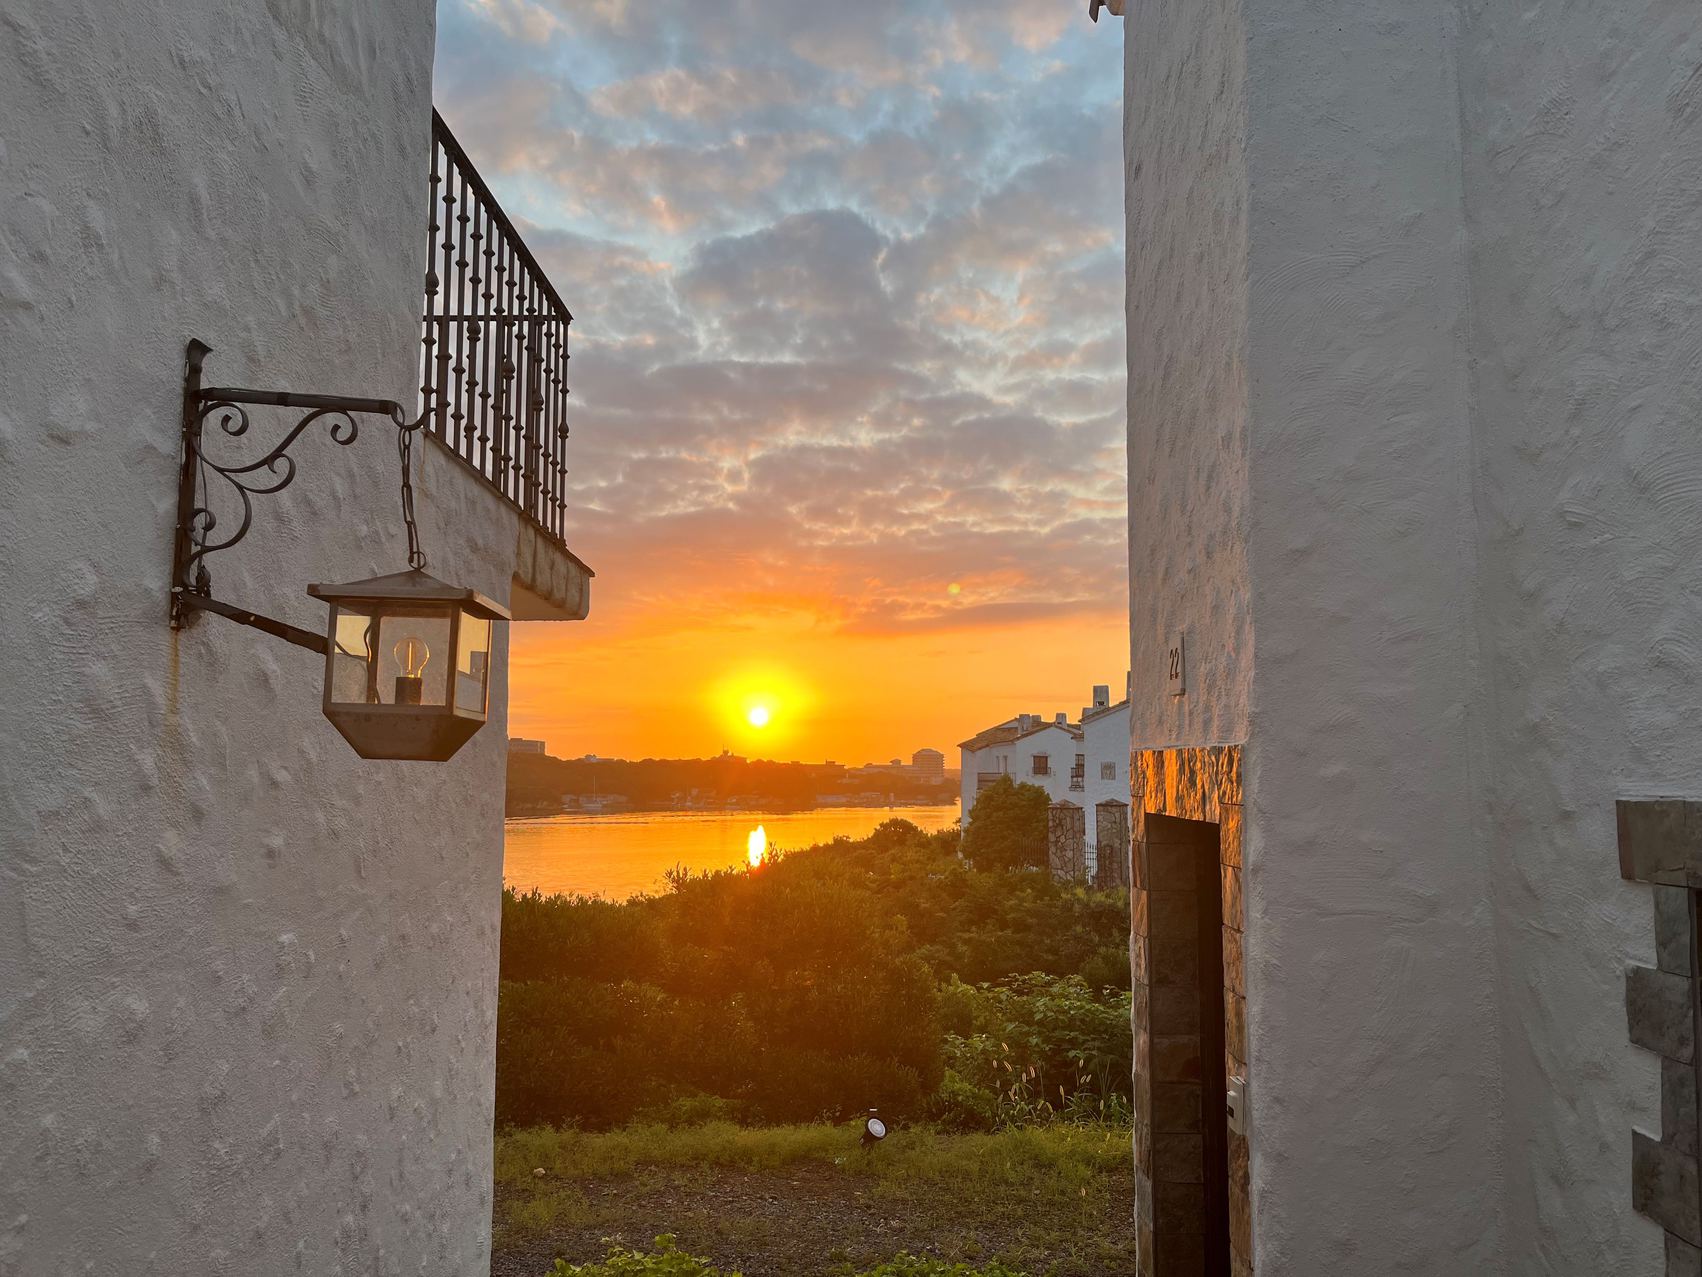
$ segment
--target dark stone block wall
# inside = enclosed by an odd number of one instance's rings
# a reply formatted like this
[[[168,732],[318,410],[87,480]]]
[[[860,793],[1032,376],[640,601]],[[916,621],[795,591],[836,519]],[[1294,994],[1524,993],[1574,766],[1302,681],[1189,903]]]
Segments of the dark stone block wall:
[[[1669,800],[1645,800],[1618,803],[1619,853],[1623,877],[1651,884],[1657,967],[1629,967],[1625,980],[1628,1036],[1633,1043],[1661,1057],[1661,1137],[1633,1131],[1631,1191],[1632,1207],[1666,1229],[1665,1266],[1667,1277],[1702,1277],[1702,1175],[1699,1171],[1698,1074],[1699,970],[1697,955],[1696,888],[1702,885],[1702,804]]]
[[[1134,976],[1136,1208],[1141,1277],[1202,1273],[1205,1201],[1201,1098],[1205,1069],[1248,1079],[1243,941],[1245,927],[1241,880],[1243,819],[1238,746],[1137,752],[1132,759],[1133,821],[1131,964]],[[1215,826],[1225,1013],[1221,1033],[1208,1035],[1198,1021],[1199,838],[1210,831],[1181,831],[1154,816]],[[1254,1272],[1248,1144],[1232,1131],[1228,1148],[1228,1199],[1232,1273],[1247,1277]],[[1223,1043],[1221,1058],[1202,1059],[1201,1042],[1207,1038]]]

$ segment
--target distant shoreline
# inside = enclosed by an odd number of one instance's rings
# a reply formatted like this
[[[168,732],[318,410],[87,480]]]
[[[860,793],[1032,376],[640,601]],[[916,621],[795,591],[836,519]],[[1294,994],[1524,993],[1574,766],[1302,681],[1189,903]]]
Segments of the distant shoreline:
[[[505,822],[545,820],[561,816],[595,817],[617,815],[691,814],[716,815],[784,815],[821,811],[864,811],[954,807],[961,805],[957,800],[938,801],[915,799],[876,803],[846,803],[795,805],[768,804],[742,805],[623,805],[600,810],[562,808],[553,811],[505,812]]]

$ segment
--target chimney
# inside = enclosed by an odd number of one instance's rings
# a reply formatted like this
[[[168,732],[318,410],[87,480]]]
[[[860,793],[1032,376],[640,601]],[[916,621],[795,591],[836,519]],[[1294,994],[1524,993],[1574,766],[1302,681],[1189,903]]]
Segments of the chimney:
[[[1068,721],[1068,715],[1064,712],[1059,712],[1055,714],[1054,721],[1056,725],[1062,727],[1067,725]]]
[[[1109,685],[1094,685],[1092,693],[1093,697],[1093,708],[1098,709],[1107,708],[1111,704],[1109,697],[1110,692]]]
[[[1033,724],[1032,717],[1025,713],[1018,716],[1017,724],[1019,732],[1025,733],[1030,730]]]

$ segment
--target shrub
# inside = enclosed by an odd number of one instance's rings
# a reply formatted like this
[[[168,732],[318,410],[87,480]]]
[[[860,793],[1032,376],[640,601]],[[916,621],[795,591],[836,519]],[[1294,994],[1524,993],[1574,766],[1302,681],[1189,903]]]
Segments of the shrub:
[[[979,869],[1043,868],[1047,865],[1048,811],[1050,803],[1046,792],[1038,786],[1014,783],[1009,776],[1002,776],[977,796],[962,836],[962,853]]]
[[[948,1066],[935,1099],[933,1117],[940,1126],[948,1130],[964,1132],[976,1131],[991,1132],[1000,1125],[1000,1095],[997,1088],[974,1084]]]
[[[953,980],[941,991],[947,1070],[933,1107],[936,1120],[958,1129],[985,1129],[1058,1120],[1126,1125],[1132,1108],[1131,996],[1109,988],[1096,994],[1081,978],[1030,974],[1000,983],[971,986]]]

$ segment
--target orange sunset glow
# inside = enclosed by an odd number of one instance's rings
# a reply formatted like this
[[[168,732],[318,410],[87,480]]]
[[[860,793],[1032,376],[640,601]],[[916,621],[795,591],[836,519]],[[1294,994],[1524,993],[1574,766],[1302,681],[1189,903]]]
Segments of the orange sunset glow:
[[[955,766],[955,744],[982,726],[1024,712],[1078,711],[1088,684],[1120,681],[1127,643],[1110,617],[1080,616],[1066,627],[1042,620],[914,635],[860,635],[822,629],[769,640],[773,653],[791,667],[785,690],[773,693],[766,726],[755,726],[737,689],[767,687],[740,674],[752,635],[741,625],[673,630],[661,624],[599,639],[595,619],[572,629],[573,641],[547,626],[514,625],[511,732],[550,740],[553,751],[633,757],[697,757],[728,749],[746,756],[860,762],[907,756],[925,745],[945,750]]]

